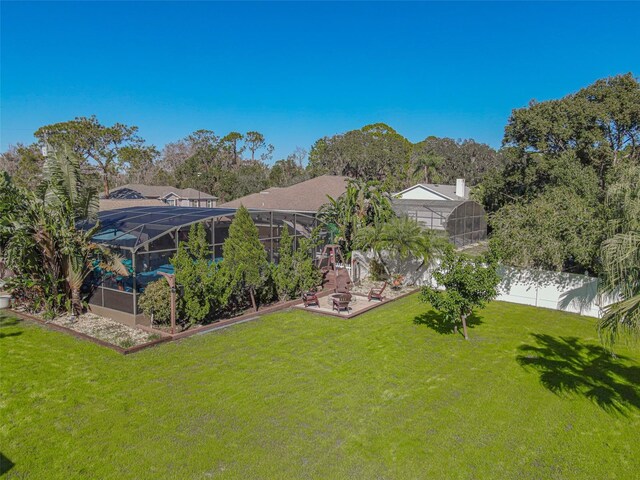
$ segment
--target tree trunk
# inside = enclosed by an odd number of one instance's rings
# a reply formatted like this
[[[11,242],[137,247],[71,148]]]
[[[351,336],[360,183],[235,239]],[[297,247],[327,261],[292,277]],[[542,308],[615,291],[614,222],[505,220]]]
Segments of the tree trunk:
[[[76,316],[80,316],[82,313],[82,303],[80,295],[80,288],[72,288],[71,297],[72,315]]]
[[[468,340],[467,325],[466,320],[467,318],[467,314],[463,314],[461,318],[462,319],[463,329],[464,336],[466,340]]]
[[[104,194],[107,199],[109,195],[109,190],[108,173],[105,171],[103,174],[103,184]]]
[[[375,255],[376,255],[379,262],[383,267],[385,271],[385,272],[389,277],[391,274],[382,258],[381,254],[377,251],[373,249],[372,249]]]
[[[255,289],[251,288],[249,290],[250,297],[252,304],[253,307],[256,312],[258,311],[258,308],[256,304],[254,290]]]

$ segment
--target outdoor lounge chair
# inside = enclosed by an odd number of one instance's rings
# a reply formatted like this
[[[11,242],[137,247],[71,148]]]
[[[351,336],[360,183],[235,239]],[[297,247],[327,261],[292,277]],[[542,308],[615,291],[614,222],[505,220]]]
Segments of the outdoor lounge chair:
[[[342,293],[344,294],[332,295],[332,311],[337,310],[339,314],[343,310],[349,311],[349,305],[352,299],[352,295],[348,293]]]
[[[386,288],[387,284],[386,280],[381,288],[371,288],[368,294],[368,301],[370,301],[373,299],[380,300],[378,301],[383,301],[384,297],[383,298],[383,293]]]
[[[317,296],[316,293],[312,292],[303,292],[302,297],[303,302],[305,308],[314,305],[318,307],[319,307],[319,301]]]
[[[350,292],[351,286],[351,280],[348,273],[345,269],[339,269],[336,280],[336,285],[334,291],[339,294],[345,294]]]

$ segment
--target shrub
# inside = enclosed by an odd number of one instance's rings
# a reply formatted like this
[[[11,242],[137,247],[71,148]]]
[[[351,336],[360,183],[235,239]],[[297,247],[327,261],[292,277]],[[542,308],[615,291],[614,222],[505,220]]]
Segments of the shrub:
[[[314,289],[321,283],[322,275],[316,266],[313,258],[310,253],[314,245],[314,240],[302,238],[298,242],[298,247],[294,253],[294,274],[296,281],[297,293]]]
[[[293,238],[289,235],[288,228],[285,226],[282,231],[280,242],[278,264],[272,267],[272,275],[278,297],[281,301],[285,301],[297,294],[297,280],[294,269]]]
[[[177,252],[170,261],[175,268],[176,284],[182,288],[182,293],[178,301],[178,308],[180,312],[180,317],[193,324],[205,321],[213,316],[217,310],[226,307],[229,297],[230,283],[225,269],[211,261],[211,248],[207,241],[204,226],[200,223],[196,223],[190,229],[188,241],[180,244]]]
[[[170,322],[171,315],[170,300],[171,292],[167,281],[163,278],[147,285],[144,292],[140,296],[138,304],[142,311],[153,318],[156,323],[165,324]]]

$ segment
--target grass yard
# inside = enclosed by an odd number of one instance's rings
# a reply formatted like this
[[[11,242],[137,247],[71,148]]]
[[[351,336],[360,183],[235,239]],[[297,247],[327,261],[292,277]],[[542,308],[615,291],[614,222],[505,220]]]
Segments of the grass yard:
[[[336,479],[637,479],[640,471],[640,357],[637,346],[618,348],[619,359],[613,360],[599,345],[593,319],[495,301],[474,319],[469,342],[442,330],[435,315],[413,295],[350,320],[341,320],[296,310],[274,314],[253,322],[167,344],[126,357],[105,348],[7,317],[1,319],[0,338],[1,450],[6,478],[35,479],[299,479],[303,478]]]

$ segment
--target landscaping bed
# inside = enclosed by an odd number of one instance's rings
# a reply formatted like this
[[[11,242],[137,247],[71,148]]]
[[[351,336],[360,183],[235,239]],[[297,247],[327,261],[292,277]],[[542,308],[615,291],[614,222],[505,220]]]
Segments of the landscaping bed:
[[[97,340],[125,349],[142,345],[158,340],[162,336],[157,333],[149,332],[135,327],[131,327],[104,317],[88,312],[74,318],[67,314],[60,315],[51,320],[47,320],[40,314],[28,314],[17,307],[15,311],[20,314],[24,314],[46,324],[58,326]]]

